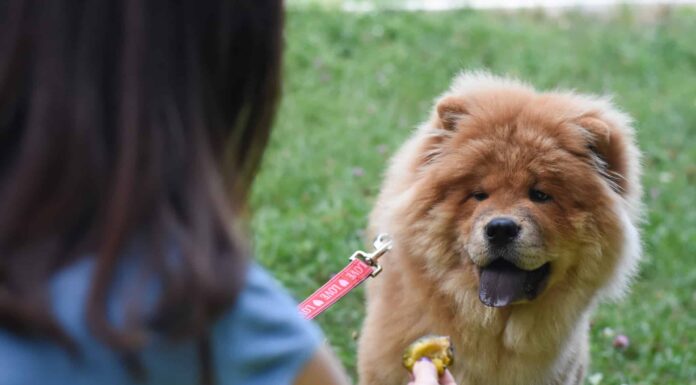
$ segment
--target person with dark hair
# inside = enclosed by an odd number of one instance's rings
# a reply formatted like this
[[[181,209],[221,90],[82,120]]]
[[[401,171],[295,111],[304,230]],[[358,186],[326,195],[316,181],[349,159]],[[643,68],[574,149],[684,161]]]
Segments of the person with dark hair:
[[[260,384],[345,384],[347,379],[331,353],[323,345],[320,330],[297,315],[294,301],[259,267],[249,260],[244,217],[247,193],[268,137],[278,94],[282,46],[283,2],[268,0],[183,0],[179,1],[151,0],[6,0],[0,3],[0,384]]]
[[[246,234],[246,198],[269,135],[278,95],[282,48],[283,8],[280,0],[50,0],[6,0],[0,3],[0,385],[67,384],[117,384],[346,385],[347,378],[316,326],[298,316],[294,302],[264,270],[250,260]],[[425,367],[423,378],[436,381],[433,369]]]

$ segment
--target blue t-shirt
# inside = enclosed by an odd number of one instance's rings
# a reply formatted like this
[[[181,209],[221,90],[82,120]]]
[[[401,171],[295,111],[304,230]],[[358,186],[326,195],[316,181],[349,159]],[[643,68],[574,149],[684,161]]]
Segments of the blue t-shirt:
[[[253,264],[249,267],[246,284],[233,307],[216,322],[211,335],[211,347],[216,385],[277,385],[292,384],[302,367],[314,353],[323,340],[321,333],[315,325],[301,318],[291,297],[259,266]],[[54,384],[77,385],[104,385],[143,384],[132,379],[117,354],[89,334],[85,319],[85,307],[94,260],[84,259],[59,272],[51,282],[51,290],[53,309],[59,323],[78,344],[82,353],[78,359],[70,358],[66,351],[51,341],[22,338],[0,328],[0,385],[49,385]],[[199,362],[196,343],[192,341],[171,342],[161,337],[152,340],[139,355],[147,372],[146,384],[179,385],[199,384]],[[115,300],[109,302],[109,310],[113,318],[122,304]],[[117,277],[115,285],[123,287],[124,279]]]

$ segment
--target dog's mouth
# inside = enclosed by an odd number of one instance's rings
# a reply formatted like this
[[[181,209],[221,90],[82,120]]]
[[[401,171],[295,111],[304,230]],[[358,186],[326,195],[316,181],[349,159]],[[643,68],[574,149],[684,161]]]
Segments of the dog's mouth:
[[[546,263],[537,269],[529,271],[524,270],[501,258],[499,258],[488,265],[480,269],[479,298],[484,305],[491,307],[503,307],[524,300],[532,300],[538,296],[542,291],[547,282],[550,271],[550,264]]]

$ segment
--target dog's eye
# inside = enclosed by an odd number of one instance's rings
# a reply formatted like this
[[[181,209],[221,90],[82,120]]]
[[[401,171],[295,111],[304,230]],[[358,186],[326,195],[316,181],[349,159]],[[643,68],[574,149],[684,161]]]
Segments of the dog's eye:
[[[472,195],[473,198],[478,201],[482,201],[488,198],[489,196],[487,193],[483,192],[476,192],[472,193]]]
[[[551,196],[540,190],[534,189],[530,189],[529,193],[529,197],[531,201],[538,202],[545,202],[551,200]]]

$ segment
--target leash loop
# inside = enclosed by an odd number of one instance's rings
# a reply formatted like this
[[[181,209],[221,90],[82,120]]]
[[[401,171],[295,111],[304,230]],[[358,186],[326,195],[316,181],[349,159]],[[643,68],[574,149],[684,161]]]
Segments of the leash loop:
[[[392,241],[388,234],[383,233],[377,236],[373,244],[375,250],[371,253],[366,253],[363,251],[356,251],[350,258],[350,260],[358,259],[369,266],[373,267],[373,270],[370,276],[375,277],[384,270],[381,265],[377,263],[378,259],[392,249]]]

